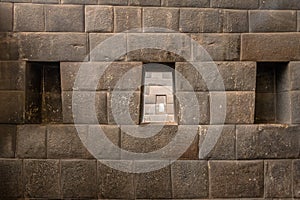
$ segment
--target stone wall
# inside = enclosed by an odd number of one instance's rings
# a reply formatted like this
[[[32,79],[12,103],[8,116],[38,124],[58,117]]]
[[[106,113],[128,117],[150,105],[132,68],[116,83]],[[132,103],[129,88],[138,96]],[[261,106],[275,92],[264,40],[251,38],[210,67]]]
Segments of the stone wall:
[[[300,198],[300,80],[300,0],[0,0],[0,199],[169,199],[274,198],[285,199]],[[188,99],[189,94],[194,94],[200,105],[188,105],[175,101],[176,124],[168,124],[156,135],[147,139],[136,138],[123,131],[134,132],[134,127],[125,116],[124,106],[128,100],[131,119],[137,124],[141,123],[143,87],[134,87],[143,82],[143,64],[152,62],[170,64],[191,84],[192,90],[184,85],[175,74],[175,95],[177,99]],[[129,173],[116,170],[103,164],[103,160],[114,162],[121,161],[127,168],[136,169],[143,163],[147,165],[149,160],[134,160],[123,153],[120,149],[140,153],[146,153],[162,148],[172,140],[178,128],[189,134],[196,125],[198,130],[190,146],[178,160],[158,170],[145,173]],[[206,82],[193,66],[203,60],[203,56],[197,57],[196,44],[200,44],[212,58],[201,62],[207,70],[213,60],[223,79],[227,99],[225,125],[212,119],[219,114],[217,108],[210,106],[212,102],[222,91],[209,89]],[[106,136],[119,150],[100,146],[95,158],[84,145],[77,132],[81,130],[90,140],[99,127],[104,131]],[[147,40],[156,41],[158,46],[174,49],[177,53],[156,49],[146,49],[136,50],[140,43]],[[200,151],[208,135],[220,131],[220,136],[210,152]],[[81,67],[88,70],[89,74],[83,76],[86,84],[76,88],[74,84]],[[117,81],[128,72],[131,78],[122,88],[118,88]],[[87,103],[95,98],[96,121],[92,116]],[[189,110],[199,109],[200,121],[195,121]],[[104,73],[96,87],[92,83],[96,77],[92,75]],[[113,104],[113,92],[121,100]],[[80,115],[73,114],[72,107],[78,107]],[[122,120],[115,121],[113,113],[120,115]],[[104,41],[109,41],[109,46],[98,46]],[[167,28],[154,31],[146,27]],[[74,101],[73,92],[77,94],[77,105]],[[104,70],[109,60],[113,62]],[[152,164],[162,160],[151,160]],[[181,144],[180,139],[177,143],[179,149]],[[182,32],[190,39],[183,37]]]

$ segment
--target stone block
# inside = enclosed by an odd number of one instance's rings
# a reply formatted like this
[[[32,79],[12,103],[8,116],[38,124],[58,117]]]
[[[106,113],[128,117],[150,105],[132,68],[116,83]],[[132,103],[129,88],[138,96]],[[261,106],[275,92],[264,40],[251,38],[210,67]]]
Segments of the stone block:
[[[223,32],[228,33],[226,32],[235,33],[239,33],[248,32],[249,28],[248,17],[248,11],[236,10],[229,10],[225,9],[224,11],[223,9],[222,16],[223,20],[222,27]]]
[[[203,161],[175,161],[171,166],[172,191],[172,198],[185,198],[189,199],[204,198],[208,198],[208,171],[207,162]]]
[[[274,112],[274,116],[276,117],[276,118],[275,122],[283,124],[291,124],[292,116],[291,112],[292,114],[291,108],[292,110],[291,103],[291,96],[289,92],[282,92],[276,94],[276,107],[273,107],[273,111],[270,111],[272,112]],[[261,111],[261,115],[269,113],[271,112],[267,110],[267,113],[262,113]],[[266,106],[267,106],[267,102],[264,102]],[[276,112],[276,116],[275,116],[275,112]],[[264,108],[267,109],[267,107]],[[268,108],[271,109],[271,107]],[[268,121],[271,122],[273,121]],[[275,101],[274,99],[273,101]]]
[[[18,60],[19,58],[19,49],[18,38],[16,33],[0,33],[0,52],[1,52],[0,56],[0,60],[6,60],[4,61],[11,60]]]
[[[1,125],[0,128],[0,157],[3,158],[13,158],[15,157],[16,135],[16,126],[12,125]]]
[[[82,4],[80,5],[85,4],[87,4],[92,5],[90,4],[94,5],[98,3],[98,0],[61,0],[61,3],[64,4]]]
[[[92,160],[84,160],[78,161],[74,160],[61,160],[61,184],[62,196],[65,198],[97,198],[96,190],[97,183],[96,170],[96,161]]]
[[[279,62],[281,61],[300,60],[300,34],[296,33],[271,33],[273,34],[265,33],[258,34],[243,34],[241,38],[242,42],[241,49],[241,60],[262,61],[267,61],[269,62],[274,61]]]
[[[82,33],[22,33],[19,39],[20,51],[21,59],[36,61],[82,61],[86,58],[87,54],[87,35]]]
[[[25,101],[24,92],[14,91],[1,91],[0,94],[0,114],[1,112],[0,121],[2,123],[20,123],[24,122],[24,117]]]
[[[0,194],[1,198],[6,199],[14,199],[22,197],[22,183],[23,185],[22,178],[22,160],[5,159],[1,159],[0,162],[0,175],[1,173],[0,180]]]
[[[275,9],[282,10],[286,10],[284,9],[291,10],[295,10],[300,9],[299,1],[295,0],[291,0],[287,2],[288,1],[282,0],[260,0],[260,9],[268,9],[277,10]]]
[[[83,159],[88,159],[93,158],[83,144],[78,134],[84,131],[85,132],[87,132],[87,126],[80,126],[76,128],[79,128],[80,132],[78,133],[77,130],[74,125],[50,125],[52,126],[47,126],[47,158],[53,159],[70,159],[74,158]]]
[[[162,28],[171,30],[176,31],[178,31],[179,27],[179,9],[173,8],[143,8],[143,25],[144,31],[148,32],[147,31],[147,27],[151,27]],[[162,30],[158,29],[157,32],[169,32]]]
[[[122,32],[129,31],[133,29],[136,29],[141,28],[141,24],[142,20],[141,19],[142,13],[141,8],[129,7],[115,7],[114,10],[114,23],[115,27],[114,28],[114,32]]]
[[[248,198],[246,197],[256,198],[263,197],[264,193],[264,170],[263,161],[234,161],[236,162],[228,161],[209,161],[210,179],[210,190],[212,198]]]
[[[161,4],[160,0],[154,0],[150,1],[146,0],[129,0],[128,3],[129,6],[155,6],[160,7]]]
[[[216,8],[222,8],[239,9],[255,9],[259,8],[259,0],[250,0],[246,1],[240,0],[211,0],[211,7]]]
[[[298,78],[300,75],[300,62],[290,62],[289,65],[290,81],[290,90],[300,90],[300,79]],[[299,15],[300,17],[300,14]]]
[[[297,11],[297,30],[299,33],[300,29],[300,11]]]
[[[276,11],[256,10],[254,11],[249,11],[249,16],[250,32],[295,32],[297,29],[297,15],[296,11]]]
[[[16,157],[21,158],[46,158],[46,128],[45,126],[33,125],[19,125],[17,131],[16,153]]]
[[[132,171],[133,167],[133,161],[127,161],[121,160],[115,161],[111,160],[107,161],[98,161],[97,169],[98,183],[98,198],[105,199],[135,199],[134,188],[134,174],[122,171],[116,169],[123,169],[128,171]],[[115,166],[115,169],[109,166]]]
[[[128,0],[98,0],[98,4],[101,5],[111,5],[120,6],[124,6],[128,5]]]
[[[87,124],[85,123],[92,124],[107,124],[107,92],[99,92],[87,91],[83,92],[79,91],[69,92],[62,92],[63,123],[74,123]]]
[[[33,31],[40,31],[40,32],[45,30],[45,20],[44,7],[43,5],[33,4],[15,4],[14,9],[14,31],[22,31],[26,32]]]
[[[293,193],[295,198],[300,197],[300,160],[294,160],[293,163],[293,168],[292,166],[293,172]]]
[[[210,3],[209,0],[187,0],[183,1],[179,0],[161,0],[161,4],[162,6],[171,7],[199,7],[201,8],[210,7]]]
[[[9,32],[13,30],[13,4],[11,3],[1,3],[0,8],[0,31],[3,32]]]
[[[193,53],[193,57],[192,60],[195,61],[235,61],[240,60],[240,35],[238,34],[192,34],[191,36],[193,40],[193,45],[192,49]],[[200,49],[200,53],[199,50],[199,46],[203,48],[204,48],[204,50]]]
[[[24,196],[27,198],[60,198],[60,179],[59,172],[60,174],[59,160],[24,160],[23,167],[24,189]]]
[[[85,9],[85,31],[88,32],[112,32],[113,30],[113,7],[95,6],[86,6]]]
[[[48,5],[46,6],[45,7],[46,31],[57,32],[83,32],[84,30],[84,10],[83,6],[77,5]]]
[[[181,32],[202,33],[216,33],[221,32],[220,19],[219,11],[216,9],[206,9],[186,8],[182,8],[180,11],[179,31]],[[196,20],[190,20],[192,19],[198,19]]]
[[[276,94],[272,93],[256,93],[255,102],[256,100],[255,107],[255,122],[258,123],[268,123],[272,122],[275,123],[278,118],[279,121],[282,121],[281,116],[277,116],[279,117],[277,118],[276,113],[275,114],[277,104],[280,105],[285,105],[285,103],[281,103],[281,94],[279,94],[277,95],[277,99],[279,99],[279,101],[275,102],[276,100]]]
[[[299,127],[295,126],[271,125],[247,125],[245,126],[241,125],[236,127],[237,131],[237,159],[264,159],[297,158],[299,151]]]
[[[59,4],[60,3],[59,0],[32,0],[32,3],[47,4]]]
[[[4,62],[0,62],[0,90],[24,90],[25,88],[25,67],[26,63],[25,62],[11,61],[5,62],[7,61],[2,61]]]
[[[265,196],[268,198],[288,198],[292,197],[292,161],[290,160],[278,160],[274,161],[268,160],[264,162],[265,164],[264,169],[265,167]]]
[[[236,137],[235,136],[235,127],[231,125],[214,125],[212,126],[200,126],[199,130],[199,157],[200,159],[223,160],[234,160],[236,156],[235,141]]]
[[[294,124],[299,124],[300,122],[300,93],[299,91],[293,91],[295,92],[291,92],[291,122]]]

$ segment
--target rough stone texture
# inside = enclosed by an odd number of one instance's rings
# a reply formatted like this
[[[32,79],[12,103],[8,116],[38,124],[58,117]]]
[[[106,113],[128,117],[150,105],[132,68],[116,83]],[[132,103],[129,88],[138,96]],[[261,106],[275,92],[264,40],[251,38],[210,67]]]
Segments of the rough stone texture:
[[[179,9],[169,8],[143,8],[143,25],[144,31],[148,32],[147,31],[147,27],[153,27],[169,29],[171,30],[178,31],[179,25]],[[166,31],[160,30],[155,31],[158,32],[164,32]]]
[[[32,3],[36,3],[47,4],[45,3],[49,4],[47,3],[52,4],[58,4],[59,2],[59,0],[32,0]]]
[[[0,128],[0,158],[11,158],[15,157],[15,149],[16,143],[15,145],[16,135],[16,126],[12,125],[1,125]]]
[[[103,160],[105,161],[98,162],[97,174],[98,178],[98,198],[103,199],[133,199],[135,198],[134,187],[133,182],[134,184],[134,174],[121,171],[112,168],[107,166],[115,166],[119,168],[128,170],[132,171],[133,167],[133,162],[131,161],[117,160],[119,161],[107,161]]]
[[[290,160],[282,160],[278,161],[265,161],[265,196],[269,198],[287,198],[292,197],[292,161]]]
[[[22,197],[22,169],[22,161],[20,160],[16,160],[8,159],[2,160],[1,158],[0,163],[0,175],[1,173],[0,180],[0,194],[1,198],[6,199],[15,199],[18,197]]]
[[[250,32],[295,32],[297,29],[297,15],[296,11],[263,11],[258,10],[254,11],[249,11]]]
[[[225,9],[227,10],[223,10],[222,17],[223,22],[223,26],[222,28],[223,32],[228,32],[237,33],[248,32],[249,28],[248,17],[248,11],[234,10],[229,10]]]
[[[97,4],[98,2],[98,0],[61,0],[61,3],[64,4]]]
[[[1,32],[12,31],[13,29],[13,4],[11,3],[1,3],[0,6],[0,30]]]
[[[18,47],[19,47],[18,41],[17,34],[13,33],[0,33],[0,52],[1,52],[0,56],[0,60],[18,60],[19,58],[19,51]]]
[[[291,92],[291,122],[293,123],[295,123],[299,124],[300,122],[300,103],[299,105],[300,99],[300,92],[298,91],[293,91],[295,92]]]
[[[259,0],[250,0],[246,1],[240,0],[211,0],[211,6],[213,7],[220,8],[224,8],[241,9],[255,9],[259,7]]]
[[[276,107],[277,105],[275,104],[276,94],[272,93],[256,93],[255,102],[256,100],[255,106],[256,104],[255,111],[255,122],[260,123],[268,123],[272,122],[275,123],[277,119],[279,121],[284,121],[284,120],[280,118],[284,117],[282,115],[276,116],[275,111],[276,113]],[[283,105],[287,105],[285,101],[281,100],[282,98],[282,94],[278,94],[277,97],[277,104],[283,106]],[[290,112],[287,113],[285,109],[283,113],[284,114],[289,114]],[[279,112],[276,114],[279,114],[280,110]]]
[[[235,127],[231,125],[215,125],[213,126],[200,126],[199,137],[199,158],[201,159],[220,160],[234,160],[236,156],[235,141],[236,137],[235,136]],[[206,146],[209,144],[214,144],[212,149],[209,149],[210,146]],[[216,139],[215,140],[215,141],[211,139],[212,138]]]
[[[278,9],[282,10],[285,9],[300,9],[300,6],[299,1],[295,0],[289,0],[288,2],[284,0],[260,0],[260,9]]]
[[[262,61],[274,61],[278,62],[281,61],[300,60],[300,34],[296,33],[274,33],[270,34],[264,33],[259,34],[243,34],[241,38],[242,42],[241,53],[241,60]]]
[[[85,59],[87,52],[87,35],[82,33],[22,33],[19,38],[20,44],[20,57],[23,59],[27,59],[33,61],[82,61]]]
[[[201,198],[208,198],[208,171],[207,162],[203,161],[175,161],[171,166],[172,191],[172,198],[186,198],[190,199]]]
[[[210,33],[221,32],[220,20],[219,11],[216,9],[202,9],[188,8],[184,8],[180,10],[180,12],[179,31],[182,32],[203,33]],[[190,20],[192,19],[198,19],[196,20]]]
[[[297,30],[299,33],[300,29],[300,11],[298,11],[297,14]]]
[[[193,45],[192,52],[193,50],[193,61],[233,61],[240,60],[240,35],[238,34],[192,34],[191,36],[193,40],[194,41],[192,45]],[[198,45],[202,46],[207,52],[203,51],[203,50],[199,52],[200,51],[196,48]]]
[[[300,81],[298,77],[300,76],[300,62],[290,62],[289,64],[290,83],[290,90],[300,90]],[[287,77],[286,78],[288,81],[289,79],[288,77]]]
[[[84,10],[83,6],[77,5],[47,5],[46,7],[45,5],[46,31],[58,32],[62,31],[63,32],[80,32],[84,31]]]
[[[61,160],[61,184],[62,196],[65,198],[96,198],[96,192],[97,194],[96,185],[97,179],[95,175],[96,173],[96,161],[88,161],[84,160],[80,161],[63,160],[62,162]]]
[[[210,179],[210,195],[214,198],[244,198],[249,197],[254,198],[263,197],[264,179],[264,172],[263,161],[235,161],[231,162],[227,161],[209,161]]]
[[[300,197],[300,160],[294,160],[293,163],[293,168],[292,166],[293,172],[293,193],[295,198]]]
[[[24,90],[25,80],[25,62],[14,62],[16,61],[7,62],[3,61],[5,62],[0,62],[0,90]]]
[[[209,7],[210,3],[209,0],[184,0],[186,1],[178,0],[161,0],[161,4],[162,6],[173,7],[199,7],[203,8],[205,7]]]
[[[113,30],[113,7],[95,6],[86,6],[85,9],[85,31],[88,32],[112,32]]]
[[[46,158],[46,128],[45,126],[33,125],[19,125],[17,131],[16,154],[16,157],[23,158]]]
[[[273,125],[249,125],[245,126],[241,125],[236,127],[237,131],[237,159],[270,159],[275,158],[279,159],[290,158],[297,158],[299,155],[300,146],[299,143],[299,127],[295,126]]]
[[[18,123],[22,123],[24,120],[24,109],[25,105],[24,92],[14,91],[0,91],[0,103],[1,101],[0,111],[1,115],[0,116],[0,122],[3,123],[13,123],[11,124]]]
[[[25,197],[34,198],[44,198],[42,197],[51,198],[59,198],[60,193],[59,178],[59,160],[24,160],[23,166],[24,188],[24,193]]]
[[[146,0],[129,0],[128,3],[129,6],[158,6],[158,8],[161,4],[161,0],[154,0],[150,1]]]
[[[275,122],[285,124],[290,124],[292,120],[291,109],[291,98],[289,92],[281,92],[283,93],[278,93],[276,97],[276,107],[275,109],[273,108],[274,115],[275,117],[275,112],[276,110],[276,118]],[[270,122],[272,122],[271,120]]]
[[[198,160],[199,148],[199,136],[198,133],[195,137],[194,141],[192,142],[190,146],[187,150],[180,158],[182,160]],[[188,126],[186,126],[187,132],[193,131],[195,129],[189,130]]]
[[[47,158],[67,159],[70,158],[86,159],[93,158],[83,144],[78,135],[82,132],[87,132],[87,126],[80,126],[76,128],[79,128],[80,132],[78,133],[74,125],[53,125],[47,127]]]
[[[18,4],[15,4],[14,9],[14,31],[44,31],[45,29],[45,25],[44,6],[42,5],[19,4]]]
[[[114,32],[121,32],[128,31],[134,29],[141,28],[141,17],[142,13],[141,8],[127,7],[115,7],[114,12]]]
[[[103,5],[113,5],[118,6],[116,5],[120,6],[124,6],[128,4],[128,0],[98,0],[98,4]]]

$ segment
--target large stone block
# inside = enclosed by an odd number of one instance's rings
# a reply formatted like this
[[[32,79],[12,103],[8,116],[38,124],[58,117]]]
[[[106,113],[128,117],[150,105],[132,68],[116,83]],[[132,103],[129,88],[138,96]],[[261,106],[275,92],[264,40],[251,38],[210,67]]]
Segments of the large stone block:
[[[0,90],[24,90],[25,88],[25,69],[26,63],[24,62],[13,61],[9,62],[3,61],[4,62],[0,62]]]
[[[173,8],[143,8],[143,25],[144,31],[148,32],[147,31],[147,27],[152,27],[163,28],[171,30],[178,31],[179,25],[179,9]],[[163,30],[157,30],[157,32],[166,32]]]
[[[47,5],[46,7],[45,5],[46,31],[59,32],[80,32],[84,31],[84,10],[83,6],[77,5]]]
[[[15,156],[16,137],[16,126],[14,125],[1,125],[0,128],[0,158],[14,158]]]
[[[22,181],[22,160],[16,160],[8,159],[2,160],[1,158],[0,163],[0,175],[1,173],[0,180],[0,194],[1,198],[6,199],[14,199],[22,197],[23,195],[22,190],[23,192],[22,186],[23,182]]]
[[[74,125],[50,125],[52,126],[47,126],[47,158],[67,159],[68,158],[88,159],[93,158],[83,144],[78,134],[83,132],[87,133],[88,131],[87,126],[81,126],[77,127],[81,131],[77,134],[77,130]]]
[[[294,160],[293,163],[293,168],[292,166],[293,172],[293,193],[295,198],[300,197],[300,160]]]
[[[286,101],[285,94],[281,93],[276,95],[277,94],[271,93],[256,93],[255,100],[255,122],[258,123],[270,123],[270,122],[274,123],[277,121],[284,122],[286,117],[282,115],[290,114],[290,112],[285,112],[288,110],[284,109],[283,109],[286,105],[287,107]],[[279,106],[277,113],[275,113],[276,109],[276,106]]]
[[[293,91],[295,92],[291,92],[291,122],[295,124],[297,123],[298,125],[300,122],[300,102],[299,104],[300,100],[300,91]]]
[[[20,50],[20,55],[21,59],[29,60],[34,61],[83,61],[87,55],[87,35],[79,33],[24,33],[19,36]]]
[[[208,198],[208,171],[207,162],[203,161],[175,161],[171,166],[172,191],[172,197],[177,199],[178,198],[196,199],[197,198]]]
[[[19,58],[19,40],[16,33],[0,33],[0,52],[1,52],[0,56],[0,60],[6,60],[4,61],[11,60],[18,60]]]
[[[248,17],[248,11],[234,10],[229,10],[225,9],[222,13],[222,21],[223,19],[222,28],[223,32],[228,32],[239,33],[248,32],[249,28]]]
[[[297,14],[297,30],[299,33],[300,29],[300,11],[298,11]]]
[[[59,172],[60,174],[59,160],[24,160],[23,167],[24,189],[24,196],[27,198],[60,198],[60,187]]]
[[[297,29],[297,15],[296,11],[276,11],[256,10],[254,11],[249,11],[249,16],[250,32],[295,32]]]
[[[221,8],[241,9],[257,9],[259,6],[259,0],[250,0],[246,1],[242,0],[211,0],[211,5],[212,7]]]
[[[0,31],[3,32],[9,32],[13,30],[13,4],[11,3],[1,3],[0,6]]]
[[[128,31],[134,29],[141,28],[141,24],[142,20],[141,19],[142,13],[141,8],[129,7],[115,7],[114,10],[114,23],[115,27],[114,28],[114,32],[121,32]]]
[[[161,3],[161,1],[159,0],[154,0],[150,1],[146,0],[129,0],[128,3],[129,6],[155,6],[160,7]]]
[[[264,189],[264,170],[263,161],[237,161],[233,162],[225,161],[209,161],[210,179],[210,190],[212,198],[244,198],[249,197],[254,198],[263,197]]]
[[[292,166],[292,162],[291,160],[287,160],[275,161],[267,160],[264,167],[265,169],[265,196],[268,198],[287,198],[292,197]]]
[[[120,6],[124,6],[128,5],[128,0],[98,0],[98,4],[101,5],[111,5]]]
[[[65,198],[97,198],[96,189],[97,184],[96,169],[96,161],[92,160],[83,160],[79,161],[65,160],[61,160],[61,184],[62,196]]]
[[[237,159],[262,159],[297,158],[299,154],[299,149],[300,148],[299,141],[299,127],[295,126],[291,126],[273,125],[249,125],[245,126],[241,125],[236,127],[237,129]]]
[[[300,60],[300,33],[274,33],[270,34],[266,33],[262,33],[260,34],[243,34],[241,38],[242,42],[241,53],[241,60],[262,61],[277,61],[275,62],[283,61]]]
[[[23,158],[46,158],[46,128],[45,126],[33,125],[19,125],[17,131],[16,154],[16,157]]]
[[[300,78],[299,80],[300,72],[300,62],[290,62],[289,65],[289,69],[290,79],[287,80],[290,80],[290,90],[300,90]],[[300,14],[299,15],[300,17]]]
[[[85,9],[85,28],[86,32],[112,32],[113,30],[113,7],[95,6],[86,6]]]
[[[162,6],[173,7],[200,7],[202,8],[211,6],[209,0],[184,0],[186,1],[178,0],[161,0],[161,4]]]
[[[285,9],[292,10],[296,9],[294,10],[300,9],[300,5],[298,0],[289,0],[288,2],[284,0],[260,0],[260,8],[263,9],[275,9],[283,10]]]
[[[61,3],[64,4],[93,4],[93,5],[98,3],[98,0],[61,0]]]
[[[25,101],[24,92],[14,91],[1,91],[0,94],[0,114],[1,112],[0,118],[0,122],[3,123],[23,123],[24,121],[24,117]]]
[[[192,34],[191,36],[194,42],[193,41],[193,46],[192,50],[193,52],[193,56],[192,60],[195,61],[233,61],[240,60],[240,35],[238,34]],[[197,48],[195,47],[199,46],[205,49],[199,52],[199,47]]]
[[[60,0],[32,0],[32,3],[49,4],[59,4],[60,2]]]

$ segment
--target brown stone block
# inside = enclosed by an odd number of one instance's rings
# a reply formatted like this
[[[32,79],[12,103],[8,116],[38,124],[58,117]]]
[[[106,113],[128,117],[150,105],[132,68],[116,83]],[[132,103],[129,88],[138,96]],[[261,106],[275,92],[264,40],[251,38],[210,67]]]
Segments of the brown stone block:
[[[300,197],[300,160],[294,160],[293,163],[293,191],[294,197]]]
[[[2,61],[4,62],[0,62],[0,89],[3,90],[24,90],[25,86],[25,67],[26,63],[25,62],[9,61],[10,62]]]
[[[80,5],[85,4],[90,4],[88,5],[93,4],[97,4],[98,2],[98,0],[61,0],[61,3],[64,4],[82,4]]]
[[[223,10],[222,15],[222,19],[223,21],[222,26],[223,32],[238,33],[248,32],[249,28],[248,17],[248,11],[234,10]]]
[[[85,9],[85,28],[86,32],[112,32],[113,30],[113,9],[112,7],[94,6],[86,6]]]
[[[284,9],[293,10],[300,9],[299,1],[297,0],[289,0],[288,2],[284,0],[260,0],[260,9],[273,9],[286,10]]]
[[[300,78],[299,80],[300,74],[300,62],[291,62],[290,61],[289,66],[290,79],[287,80],[290,80],[290,86],[291,84],[290,90],[300,90]],[[299,15],[300,17],[300,12]]]
[[[0,33],[0,52],[1,52],[0,56],[0,60],[6,60],[4,61],[11,60],[18,60],[19,58],[19,45],[18,40],[19,42],[18,35],[15,33]]]
[[[16,143],[16,134],[17,130],[15,125],[1,125],[0,128],[0,157],[3,158],[13,158],[15,157]]]
[[[11,3],[4,3],[2,2],[0,6],[0,31],[3,32],[8,32],[13,30],[13,4]]]
[[[212,7],[221,8],[241,9],[257,9],[259,6],[259,0],[250,0],[246,1],[242,0],[234,0],[236,1],[228,0],[211,0],[211,3]]]
[[[294,91],[292,92],[291,93],[291,122],[295,124],[299,124],[300,122],[300,91]]]
[[[150,1],[146,0],[129,0],[128,3],[129,6],[155,6],[160,7],[161,4],[160,0],[154,0]]]
[[[122,32],[127,31],[138,28],[141,28],[141,17],[142,13],[141,8],[127,7],[115,7],[114,10],[114,32]]]
[[[178,0],[161,0],[161,4],[162,6],[171,7],[201,7],[199,8],[209,7],[210,3],[209,0],[184,0],[186,1]]]
[[[98,4],[101,5],[111,5],[120,6],[124,6],[128,5],[128,0],[98,0]]]
[[[24,92],[12,91],[1,91],[0,94],[0,111],[1,115],[0,116],[0,122],[3,123],[23,123],[24,121],[24,117],[25,101]]]
[[[256,100],[255,107],[255,122],[258,123],[275,123],[277,118],[280,122],[281,121],[283,120],[281,115],[276,116],[275,114],[276,108],[276,104],[274,103],[277,103],[279,105],[284,105],[282,104],[281,103],[281,95],[279,94],[277,95],[277,99],[279,99],[280,100],[276,102],[276,98],[276,94],[272,93],[256,93],[255,102]],[[282,107],[278,110],[283,110]]]

